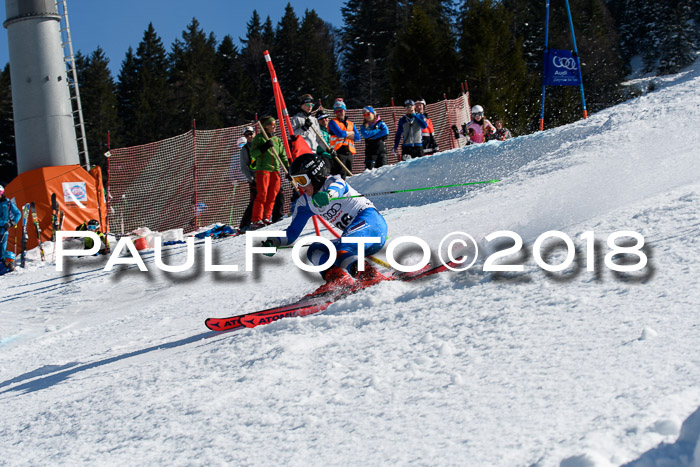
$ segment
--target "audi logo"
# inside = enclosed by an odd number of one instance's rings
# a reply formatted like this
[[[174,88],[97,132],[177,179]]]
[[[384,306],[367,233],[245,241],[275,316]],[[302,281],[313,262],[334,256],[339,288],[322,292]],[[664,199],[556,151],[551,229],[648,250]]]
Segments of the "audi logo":
[[[558,68],[564,68],[568,70],[576,70],[576,62],[574,58],[566,57],[554,56],[552,60],[553,65]]]

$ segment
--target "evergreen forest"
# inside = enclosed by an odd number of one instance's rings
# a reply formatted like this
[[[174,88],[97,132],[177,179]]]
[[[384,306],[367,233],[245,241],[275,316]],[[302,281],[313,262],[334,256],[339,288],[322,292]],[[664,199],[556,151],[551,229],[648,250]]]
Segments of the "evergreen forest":
[[[262,51],[269,50],[290,111],[295,114],[300,95],[310,93],[328,109],[336,97],[343,97],[349,108],[366,106],[382,107],[421,97],[429,103],[459,95],[462,82],[467,81],[472,103],[484,106],[487,118],[500,117],[516,136],[536,131],[539,117],[545,28],[545,2],[536,0],[347,0],[342,5],[343,25],[330,25],[313,10],[298,12],[289,3],[277,25],[252,10],[244,37],[217,37],[203,29],[195,17],[185,26],[180,38],[167,46],[150,23],[139,42],[126,50],[117,76],[113,76],[103,49],[75,54],[91,163],[104,165],[108,130],[111,147],[126,147],[155,141],[187,132],[195,119],[197,129],[212,129],[250,123],[256,115],[275,114],[273,91]],[[692,62],[700,49],[700,0],[570,0],[589,114],[636,95],[624,82],[632,71],[661,74],[673,73]],[[0,183],[7,184],[16,174],[9,64],[0,71]],[[577,87],[548,87],[547,92],[545,129],[581,118],[580,93]],[[561,49],[573,49],[564,0],[551,0],[549,47]]]

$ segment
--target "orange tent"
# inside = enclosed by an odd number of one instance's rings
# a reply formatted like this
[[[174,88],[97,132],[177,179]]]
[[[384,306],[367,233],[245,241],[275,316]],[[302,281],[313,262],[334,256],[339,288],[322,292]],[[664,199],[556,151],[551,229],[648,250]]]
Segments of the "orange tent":
[[[102,186],[102,177],[99,167],[95,167],[88,173],[79,165],[67,165],[41,168],[22,173],[5,187],[5,196],[14,200],[21,212],[23,204],[35,202],[41,231],[42,241],[50,240],[52,233],[52,218],[51,195],[55,192],[60,207],[65,213],[62,230],[73,230],[82,223],[91,219],[99,219],[102,232],[108,232],[106,203]],[[30,214],[27,231],[28,235],[27,250],[37,246],[36,231]],[[15,236],[19,244],[21,240],[21,221],[17,227],[17,236],[11,228],[8,239],[8,250],[14,249]]]

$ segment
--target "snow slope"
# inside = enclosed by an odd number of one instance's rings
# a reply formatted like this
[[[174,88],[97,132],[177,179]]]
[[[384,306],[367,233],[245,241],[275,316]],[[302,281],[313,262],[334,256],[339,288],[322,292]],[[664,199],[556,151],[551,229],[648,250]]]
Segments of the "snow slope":
[[[75,259],[64,274],[37,262],[0,280],[0,451],[3,465],[72,464],[385,465],[536,465],[541,466],[700,465],[700,354],[700,293],[697,286],[700,269],[700,63],[666,80],[661,89],[570,125],[508,141],[454,150],[354,177],[351,184],[364,193],[499,178],[497,184],[378,197],[373,199],[389,221],[391,237],[418,235],[436,251],[443,236],[457,230],[471,233],[482,247],[480,260],[467,272],[440,275],[419,283],[384,283],[339,302],[320,315],[284,320],[257,329],[218,334],[206,332],[203,319],[272,306],[309,292],[321,283],[318,277],[295,268],[288,250],[255,259],[256,272],[214,273],[203,271],[203,248],[196,248],[196,271],[169,274],[154,269],[153,254],[144,254],[149,273],[131,266],[105,273],[103,257]],[[644,235],[649,263],[641,272],[617,273],[604,266],[608,234],[628,229]],[[553,228],[568,234],[577,246],[576,262],[564,272],[546,273],[533,261],[532,246],[537,236]],[[524,264],[523,272],[483,272],[483,259],[496,248],[483,237],[502,229],[516,231],[525,241],[524,251],[506,259]],[[215,263],[244,265],[245,238],[215,241]],[[579,234],[595,231],[595,271],[586,271],[586,246]],[[182,264],[187,257],[184,246],[167,249],[167,264]],[[561,263],[566,253],[555,245],[545,248],[549,263]]]

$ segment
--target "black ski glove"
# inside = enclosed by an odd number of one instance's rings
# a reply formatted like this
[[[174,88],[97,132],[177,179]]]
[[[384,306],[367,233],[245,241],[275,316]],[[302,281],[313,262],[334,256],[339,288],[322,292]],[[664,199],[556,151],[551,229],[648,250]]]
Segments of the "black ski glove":
[[[303,131],[307,131],[311,128],[312,124],[312,123],[309,118],[306,118],[304,123],[302,126]]]
[[[8,223],[3,224],[3,228],[5,231],[9,231],[10,227],[9,221]]]
[[[260,143],[259,149],[263,152],[267,151],[268,150],[273,147],[273,141],[270,139],[268,139],[268,140],[261,144]]]
[[[460,138],[460,135],[458,127],[456,125],[452,125],[451,128],[453,132],[455,140]]]

